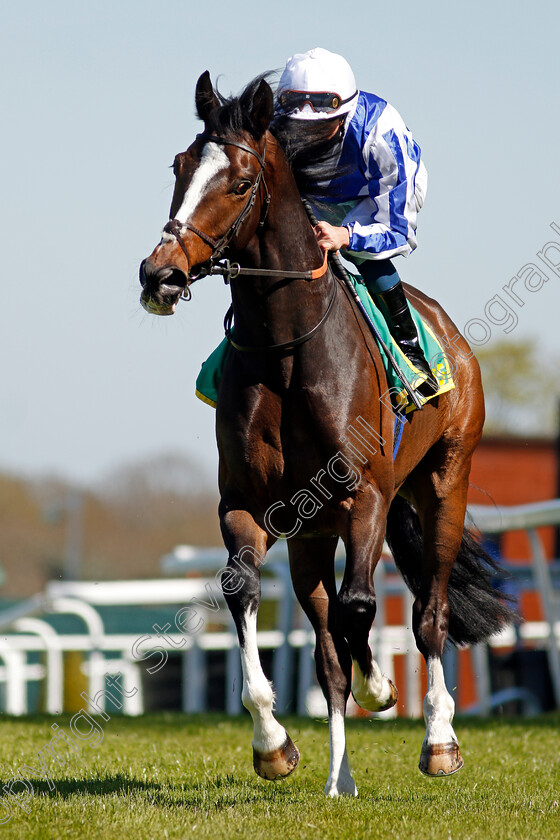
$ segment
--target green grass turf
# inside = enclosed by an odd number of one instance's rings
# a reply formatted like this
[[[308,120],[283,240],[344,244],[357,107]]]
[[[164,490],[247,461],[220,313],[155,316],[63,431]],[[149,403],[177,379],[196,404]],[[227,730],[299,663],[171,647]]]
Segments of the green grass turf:
[[[123,840],[181,838],[337,838],[394,838],[506,840],[560,838],[560,715],[528,719],[457,720],[455,724],[466,766],[458,775],[444,779],[427,779],[416,768],[424,729],[420,721],[365,719],[347,721],[348,750],[359,790],[358,799],[326,800],[322,790],[328,774],[328,728],[326,722],[297,718],[282,719],[301,752],[300,765],[292,776],[279,782],[265,782],[252,771],[251,726],[248,717],[190,716],[169,713],[135,718],[114,717],[103,723],[104,739],[94,748],[84,744],[79,753],[60,751],[68,760],[63,767],[51,760],[49,766],[57,790],[49,794],[46,781],[32,781],[34,788],[27,815],[16,806],[11,820],[0,826],[0,838],[93,838]],[[35,755],[52,737],[51,723],[55,721],[68,733],[69,716],[4,718],[0,726],[3,785],[24,764],[36,765]]]

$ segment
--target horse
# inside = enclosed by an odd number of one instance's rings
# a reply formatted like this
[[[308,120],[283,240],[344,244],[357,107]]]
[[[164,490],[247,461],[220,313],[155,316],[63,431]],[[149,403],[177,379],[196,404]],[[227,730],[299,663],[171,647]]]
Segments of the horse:
[[[376,611],[373,575],[386,535],[397,566],[414,595],[412,623],[416,644],[426,662],[427,690],[422,706],[426,727],[418,769],[430,776],[450,776],[464,765],[453,726],[454,702],[445,685],[442,657],[447,638],[459,645],[484,641],[513,617],[492,585],[491,570],[476,535],[464,526],[471,457],[483,431],[484,405],[479,367],[466,341],[438,303],[407,284],[405,293],[435,334],[445,339],[453,359],[455,387],[407,415],[399,450],[393,462],[394,413],[381,397],[387,388],[380,352],[349,291],[332,270],[317,243],[286,156],[270,129],[274,111],[273,92],[264,75],[252,81],[239,96],[225,97],[214,89],[207,70],[197,81],[195,103],[204,128],[191,145],[173,161],[175,183],[169,217],[156,248],[140,265],[141,303],[149,313],[171,315],[196,279],[220,271],[230,283],[234,329],[225,323],[231,346],[218,390],[216,431],[219,454],[219,521],[229,560],[221,584],[237,630],[243,674],[242,701],[253,719],[253,762],[256,773],[270,781],[289,775],[299,763],[299,751],[275,715],[273,687],[263,672],[256,640],[261,571],[268,550],[279,537],[286,537],[294,591],[314,630],[317,677],[329,707],[330,769],[324,792],[329,796],[358,795],[345,747],[345,711],[350,692],[361,707],[373,713],[393,707],[398,691],[373,658],[368,639]],[[346,549],[345,571],[337,592],[333,556],[340,538]]]

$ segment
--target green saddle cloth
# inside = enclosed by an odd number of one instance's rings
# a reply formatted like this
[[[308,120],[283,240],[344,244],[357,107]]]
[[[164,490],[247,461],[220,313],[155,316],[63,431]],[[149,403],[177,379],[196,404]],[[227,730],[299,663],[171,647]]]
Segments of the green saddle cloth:
[[[449,363],[440,343],[430,328],[420,317],[411,304],[410,309],[418,331],[419,340],[425,355],[440,386],[437,392],[427,398],[417,395],[424,402],[455,388]],[[381,312],[374,302],[360,276],[350,275],[362,303],[385,343],[389,346],[402,373],[413,389],[418,386],[424,378],[402,352],[391,336],[385,320]],[[233,350],[226,337],[204,362],[196,381],[196,397],[216,408],[220,380],[227,355]],[[387,376],[388,386],[386,394],[380,396],[389,399],[394,408],[406,412],[414,410],[415,406],[410,401],[405,389],[388,360],[384,351],[379,348]]]

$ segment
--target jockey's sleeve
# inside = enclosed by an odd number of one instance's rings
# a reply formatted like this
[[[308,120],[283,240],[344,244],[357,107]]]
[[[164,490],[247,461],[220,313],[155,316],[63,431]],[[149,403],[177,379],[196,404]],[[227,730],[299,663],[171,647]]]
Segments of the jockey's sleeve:
[[[416,247],[417,206],[422,206],[415,195],[417,172],[426,170],[420,160],[420,149],[395,108],[388,104],[366,138],[362,151],[363,161],[366,168],[367,193],[344,218],[342,224],[348,227],[350,236],[349,250],[370,257],[388,258],[401,254],[407,257]]]

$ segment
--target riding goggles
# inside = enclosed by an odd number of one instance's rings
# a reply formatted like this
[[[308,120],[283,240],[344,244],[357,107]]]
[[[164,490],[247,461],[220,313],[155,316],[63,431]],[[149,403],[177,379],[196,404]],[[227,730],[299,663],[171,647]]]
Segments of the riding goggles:
[[[309,105],[314,111],[322,113],[333,113],[337,111],[341,105],[345,104],[355,97],[356,93],[346,99],[342,99],[339,94],[331,92],[312,92],[289,90],[285,90],[279,96],[279,103],[285,113],[289,113],[303,109],[305,105]]]

